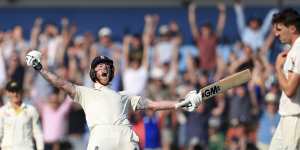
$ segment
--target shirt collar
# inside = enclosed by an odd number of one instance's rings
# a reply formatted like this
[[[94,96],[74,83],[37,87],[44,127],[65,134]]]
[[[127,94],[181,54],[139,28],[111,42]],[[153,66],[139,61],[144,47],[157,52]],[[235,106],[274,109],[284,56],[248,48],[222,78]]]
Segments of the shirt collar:
[[[94,84],[94,88],[99,90],[104,87],[105,87],[105,86],[97,82]]]
[[[21,108],[23,109],[26,108],[26,105],[23,101],[20,107]],[[12,105],[10,101],[8,103],[7,101],[7,106],[10,108],[12,108]]]

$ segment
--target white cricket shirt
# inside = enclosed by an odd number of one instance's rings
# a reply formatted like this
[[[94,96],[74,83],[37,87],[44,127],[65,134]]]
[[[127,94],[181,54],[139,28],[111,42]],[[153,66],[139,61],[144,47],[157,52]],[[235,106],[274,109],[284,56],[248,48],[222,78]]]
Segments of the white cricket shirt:
[[[0,108],[0,129],[1,149],[4,150],[34,150],[34,144],[33,139],[35,140],[36,144],[37,150],[43,150],[44,148],[43,138],[41,129],[39,121],[39,115],[37,111],[33,106],[23,103],[22,104],[20,110],[21,111],[16,112],[14,108],[11,105],[8,101],[5,105]]]
[[[283,91],[280,99],[279,112],[282,116],[296,115],[300,114],[300,87],[299,84],[296,93],[292,98],[288,98],[284,92]],[[288,53],[286,61],[283,68],[284,72],[286,78],[288,78],[288,72],[290,71],[299,75],[300,75],[300,37],[298,37],[292,46],[289,52]]]
[[[82,86],[75,86],[76,90],[74,101],[80,103],[84,110],[86,117],[87,123],[89,127],[90,131],[90,137],[88,147],[89,150],[93,150],[99,148],[111,150],[120,147],[125,150],[133,148],[139,140],[138,137],[131,128],[130,123],[128,119],[128,112],[131,110],[135,110],[141,97],[139,96],[130,96],[125,94],[121,92],[119,93],[107,87],[100,84],[95,84],[95,88],[91,88]]]

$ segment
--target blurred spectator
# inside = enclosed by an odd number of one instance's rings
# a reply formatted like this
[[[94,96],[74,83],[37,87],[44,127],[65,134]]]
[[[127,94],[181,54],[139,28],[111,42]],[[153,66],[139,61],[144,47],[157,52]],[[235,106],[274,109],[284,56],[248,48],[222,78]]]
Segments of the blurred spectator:
[[[211,117],[209,120],[208,125],[209,123],[209,140],[208,149],[211,150],[224,150],[225,148],[225,138],[224,134],[220,131],[221,127],[221,122],[220,118],[215,117]]]
[[[229,107],[229,121],[232,122],[250,122],[251,120],[251,99],[249,95],[249,91],[243,86],[240,86],[235,89],[234,95],[230,96]]]
[[[148,72],[147,74],[149,64],[148,61],[148,51],[150,43],[150,39],[147,34],[143,35],[143,45],[141,41],[141,37],[135,36],[126,36],[124,37],[123,48],[125,57],[124,60],[125,68],[124,66],[123,77],[123,82],[124,90],[131,94],[136,95],[144,95],[144,93],[146,86],[148,78]],[[140,82],[135,82],[138,81]]]
[[[159,36],[158,40],[159,40],[156,44],[154,53],[155,65],[156,66],[160,67],[164,64],[166,63],[170,63],[172,58],[173,48],[171,42],[170,30],[168,25],[161,25],[159,28]]]
[[[216,29],[216,34],[213,30],[211,23],[206,23],[200,28],[200,32],[198,29],[196,19],[196,2],[191,2],[188,8],[188,19],[193,38],[197,45],[199,50],[200,67],[204,70],[210,72],[208,73],[213,73],[216,71],[217,63],[217,51],[216,53],[217,42],[218,38],[222,35],[223,29],[224,29],[226,12],[226,8],[224,4],[220,4],[218,7],[219,11],[219,14],[218,21]]]
[[[268,92],[265,97],[265,101],[266,105],[261,117],[259,121],[259,127],[257,133],[257,145],[259,149],[260,150],[267,150],[269,149],[269,145],[271,142],[272,137],[275,131],[280,119],[280,116],[278,112],[278,98],[275,93],[271,92]]]
[[[38,49],[42,51],[45,55],[45,58],[47,62],[49,68],[54,68],[59,65],[62,61],[63,53],[64,52],[63,38],[61,34],[60,34],[58,30],[58,26],[55,23],[51,22],[47,22],[44,31],[41,33],[39,35],[37,40],[38,40],[39,45]]]
[[[49,99],[46,101],[35,101],[35,103],[39,110],[41,115],[45,146],[45,150],[58,150],[62,148],[61,146],[67,132],[66,127],[66,116],[70,109],[72,102],[69,97],[65,99],[67,100],[62,101],[61,99],[64,98],[59,95],[59,89],[55,88],[53,88],[53,92],[49,95]]]
[[[205,104],[201,104],[197,109],[197,110],[198,111],[189,113],[187,117],[187,123],[186,127],[187,131],[187,139],[188,149],[191,150],[196,146],[198,145],[205,149],[208,145],[208,125],[209,113],[206,109],[205,111]]]
[[[228,129],[226,135],[226,146],[228,150],[246,150],[247,143],[247,139],[246,134],[245,124],[237,122],[232,122],[230,127]]]
[[[25,40],[23,36],[23,29],[20,25],[16,25],[12,30],[13,31],[5,32],[3,36],[3,40],[1,45],[2,49],[3,49],[2,54],[5,60],[8,61],[11,56],[11,54],[15,51],[16,51],[21,54],[28,49],[28,44]],[[21,55],[24,56],[26,55]]]
[[[144,149],[145,143],[145,127],[143,117],[143,113],[139,112],[131,112],[130,117],[131,115],[131,119],[130,120],[133,125],[133,130],[135,131],[139,138],[139,147],[142,149]]]
[[[241,5],[241,0],[235,0],[234,10],[235,10],[238,28],[239,33],[242,41],[245,44],[249,45],[255,54],[263,45],[264,39],[267,33],[270,29],[273,14],[274,14],[279,10],[275,9],[272,9],[267,15],[263,23],[262,22],[259,18],[255,17],[249,19],[248,23],[246,26],[245,16],[243,10],[242,3]]]
[[[18,52],[14,51],[15,52],[12,52],[9,59],[8,58],[7,75],[7,79],[9,80],[13,80],[19,83],[20,83],[20,85],[23,89],[23,85],[25,74],[25,68],[23,64],[21,61],[20,54]]]
[[[145,135],[145,142],[144,149],[147,150],[161,150],[161,141],[160,137],[161,137],[160,133],[159,124],[159,118],[157,117],[155,112],[151,110],[147,110],[149,111],[146,111],[146,115],[143,119],[144,123]]]
[[[86,124],[85,115],[83,110],[79,104],[73,103],[71,107],[69,112],[68,123],[68,141],[70,142],[72,149],[73,150],[82,150],[87,148],[87,143],[85,143],[84,139],[84,135],[87,131],[86,130]]]

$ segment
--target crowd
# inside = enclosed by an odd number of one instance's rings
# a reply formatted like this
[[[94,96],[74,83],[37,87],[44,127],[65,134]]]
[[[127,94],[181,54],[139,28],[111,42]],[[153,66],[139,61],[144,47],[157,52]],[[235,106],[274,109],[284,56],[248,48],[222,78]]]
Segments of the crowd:
[[[115,67],[115,77],[110,86],[117,91],[123,90],[133,95],[140,95],[156,100],[178,100],[186,95],[189,90],[198,89],[243,69],[250,68],[252,73],[252,79],[247,84],[228,91],[202,103],[196,112],[174,111],[167,111],[155,112],[151,111],[141,112],[131,112],[130,117],[134,129],[139,135],[141,148],[147,150],[189,150],[198,149],[221,150],[242,150],[267,149],[279,120],[279,116],[277,110],[280,91],[275,75],[273,63],[277,53],[287,47],[276,46],[276,42],[272,29],[271,23],[272,15],[278,10],[272,9],[264,19],[256,18],[245,20],[243,4],[237,1],[234,5],[240,40],[236,41],[229,41],[223,34],[226,18],[226,7],[223,3],[217,5],[219,13],[217,24],[213,25],[208,22],[199,26],[196,18],[196,3],[189,4],[187,11],[188,16],[187,21],[190,26],[194,44],[184,44],[181,34],[181,29],[176,21],[171,21],[167,24],[159,26],[159,16],[155,14],[147,14],[144,18],[144,30],[140,33],[128,34],[124,36],[122,41],[114,41],[112,37],[113,31],[108,27],[99,28],[98,37],[94,37],[92,33],[77,34],[77,27],[66,18],[62,18],[62,26],[58,26],[53,23],[43,23],[42,18],[37,17],[31,30],[30,39],[24,39],[22,26],[16,25],[10,30],[0,32],[0,73],[1,105],[6,104],[5,86],[7,82],[13,80],[19,83],[22,87],[24,100],[37,108],[40,116],[45,149],[62,150],[69,149],[82,150],[86,147],[88,132],[86,128],[84,112],[78,104],[71,102],[70,98],[63,92],[53,87],[31,68],[25,67],[25,55],[29,50],[36,49],[42,52],[42,60],[45,67],[68,80],[82,85],[93,86],[93,82],[89,78],[90,61],[97,55],[104,55],[113,59]]]

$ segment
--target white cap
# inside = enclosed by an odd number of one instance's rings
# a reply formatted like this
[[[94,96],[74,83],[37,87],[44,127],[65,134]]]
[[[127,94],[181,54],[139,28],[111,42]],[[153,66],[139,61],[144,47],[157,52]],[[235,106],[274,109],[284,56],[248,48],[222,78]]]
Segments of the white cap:
[[[158,67],[155,67],[151,69],[150,76],[152,79],[162,79],[164,74],[163,70],[162,69]]]
[[[220,118],[215,117],[211,117],[208,122],[209,126],[210,127],[215,128],[219,128],[221,126],[221,122]]]
[[[169,27],[166,25],[161,25],[159,28],[159,34],[164,35],[168,33],[169,31]]]
[[[74,40],[74,43],[80,44],[80,43],[84,42],[84,37],[82,36],[76,36]]]
[[[107,36],[111,36],[112,32],[110,28],[108,27],[103,27],[99,30],[98,35],[100,37]]]
[[[277,97],[275,97],[277,96],[273,93],[270,92],[266,94],[265,99],[266,102],[276,102]]]

